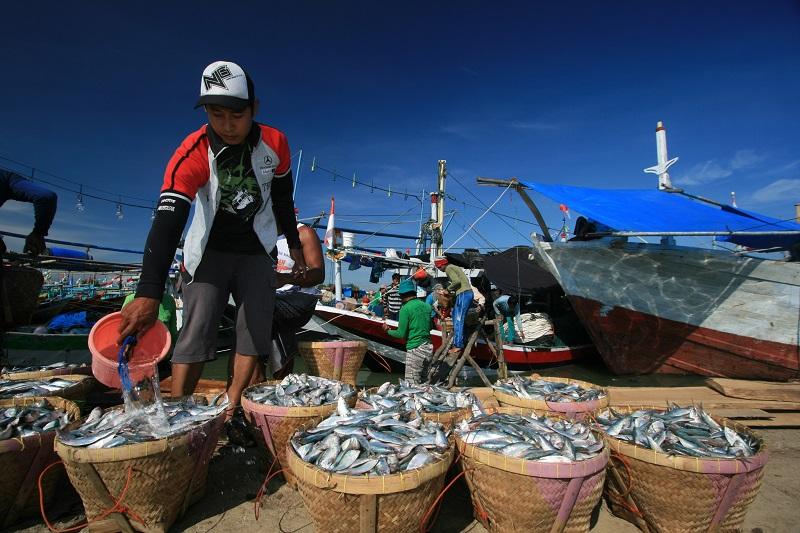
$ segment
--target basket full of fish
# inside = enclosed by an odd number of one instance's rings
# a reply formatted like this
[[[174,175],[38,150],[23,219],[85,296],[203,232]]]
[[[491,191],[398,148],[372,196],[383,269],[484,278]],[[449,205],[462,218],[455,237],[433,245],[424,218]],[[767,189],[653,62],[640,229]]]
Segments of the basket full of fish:
[[[570,378],[544,377],[535,374],[527,377],[515,376],[497,381],[493,387],[495,396],[502,407],[511,406],[540,411],[547,411],[578,419],[585,419],[592,411],[608,406],[608,395],[605,389],[591,383]]]
[[[747,427],[730,420],[709,415],[699,406],[681,407],[673,404],[665,408],[610,408],[598,410],[594,415],[597,427],[604,432],[611,452],[606,497],[613,513],[632,522],[644,530],[669,532],[710,531],[739,531],[748,507],[758,494],[768,454],[763,439]]]
[[[414,384],[400,378],[398,385],[387,382],[376,388],[366,390],[359,399],[358,405],[365,408],[390,410],[397,409],[404,411],[417,411],[426,419],[441,423],[448,429],[452,429],[457,422],[465,418],[470,418],[473,413],[473,408],[477,409],[477,399],[470,391],[451,391],[441,386],[428,384]]]
[[[298,490],[318,532],[357,532],[361,520],[374,521],[377,531],[392,533],[419,531],[422,520],[442,489],[445,475],[452,461],[454,452],[443,425],[424,418],[417,413],[397,410],[357,410],[349,408],[341,399],[334,413],[317,424],[310,424],[297,431],[291,439],[287,451],[288,466],[297,479]]]
[[[87,375],[69,375],[57,376],[31,379],[0,379],[0,399],[5,399],[27,397],[43,397],[56,396],[79,402],[84,400],[95,384],[94,378]]]
[[[356,385],[357,376],[367,350],[367,343],[363,341],[334,340],[330,341],[298,342],[298,349],[310,373],[319,376],[348,383],[352,386]]]
[[[58,459],[53,450],[53,442],[57,431],[80,418],[80,410],[74,402],[57,397],[26,397],[0,400],[0,473],[0,528],[6,528],[24,518],[39,515],[37,480],[44,467]],[[55,475],[46,477],[41,488],[45,497],[51,497],[61,479]]]
[[[471,497],[476,518],[491,532],[543,531],[588,531],[592,512],[601,499],[609,454],[601,435],[585,423],[555,415],[522,414],[520,408],[500,408],[460,423],[455,431],[456,445]]]
[[[120,499],[119,507],[134,530],[163,533],[196,501],[204,495],[209,462],[224,422],[224,413],[229,404],[225,395],[208,402],[202,397],[196,396],[180,400],[157,401],[134,409],[93,410],[87,418],[60,431],[55,443],[55,450],[63,462],[70,480],[82,499],[87,518],[96,527],[120,527],[115,521],[107,517],[110,502]]]
[[[295,481],[287,470],[285,457],[289,439],[299,427],[312,422],[318,422],[336,410],[338,400],[342,398],[351,407],[355,404],[357,396],[355,388],[349,384],[320,377],[303,374],[290,374],[280,381],[269,381],[248,387],[242,394],[241,405],[248,417],[260,430],[268,450],[279,468],[283,468],[283,476],[291,486],[295,486]]]
[[[17,380],[38,380],[55,376],[72,375],[91,375],[91,365],[74,363],[59,362],[48,365],[22,366],[8,366],[0,368],[0,379]]]

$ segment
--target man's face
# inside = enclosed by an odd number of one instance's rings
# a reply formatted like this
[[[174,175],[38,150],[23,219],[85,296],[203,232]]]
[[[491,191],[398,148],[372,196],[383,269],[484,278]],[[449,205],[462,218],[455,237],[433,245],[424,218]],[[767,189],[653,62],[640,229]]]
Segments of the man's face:
[[[255,102],[252,108],[249,106],[240,111],[216,105],[206,105],[205,107],[207,112],[209,124],[226,145],[238,145],[243,143],[246,139],[252,126],[253,117],[259,103]]]
[[[392,286],[396,286],[400,283],[400,279],[399,277],[397,278],[393,278],[392,281]]]

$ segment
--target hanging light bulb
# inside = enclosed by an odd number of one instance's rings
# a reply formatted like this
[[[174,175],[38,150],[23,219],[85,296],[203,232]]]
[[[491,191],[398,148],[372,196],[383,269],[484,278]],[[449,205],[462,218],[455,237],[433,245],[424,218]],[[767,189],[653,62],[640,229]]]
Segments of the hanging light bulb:
[[[117,204],[116,211],[116,216],[118,220],[122,220],[124,218],[123,209],[122,211],[121,197]]]
[[[83,202],[82,187],[82,185],[81,185],[78,192],[76,200],[76,209],[81,212],[85,210],[85,206]]]

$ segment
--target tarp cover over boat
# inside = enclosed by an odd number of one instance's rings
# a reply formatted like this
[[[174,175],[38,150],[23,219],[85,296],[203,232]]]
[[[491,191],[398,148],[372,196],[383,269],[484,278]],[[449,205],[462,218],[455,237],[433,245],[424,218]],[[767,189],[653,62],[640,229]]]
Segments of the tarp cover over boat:
[[[653,189],[644,190],[634,189],[601,189],[530,182],[523,182],[524,185],[558,202],[566,204],[569,208],[618,231],[643,232],[734,232],[738,231],[761,232],[776,232],[769,235],[732,235],[717,238],[749,247],[761,249],[772,248],[789,249],[800,241],[800,234],[780,232],[800,231],[800,224],[784,221],[730,206],[720,208],[693,200],[678,193],[670,193]]]
[[[557,286],[558,282],[550,273],[539,266],[529,258],[531,250],[529,246],[517,246],[500,253],[489,255],[483,255],[483,261],[486,277],[506,294],[514,294],[532,296],[539,291]]]

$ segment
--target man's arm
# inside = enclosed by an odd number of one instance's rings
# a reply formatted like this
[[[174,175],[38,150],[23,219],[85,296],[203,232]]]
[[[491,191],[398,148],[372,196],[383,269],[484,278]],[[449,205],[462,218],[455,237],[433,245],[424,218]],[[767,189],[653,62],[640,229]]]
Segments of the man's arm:
[[[304,279],[296,273],[278,273],[278,282],[281,284],[294,284],[303,287],[312,287],[324,281],[325,271],[323,255],[319,239],[315,231],[308,226],[303,225],[298,231],[300,239],[303,255],[307,269]]]
[[[453,269],[458,268],[452,265],[447,265],[445,268],[445,273],[450,281],[451,283],[447,286],[448,291],[453,292],[457,290],[461,287],[461,281],[458,276],[456,271]]]

